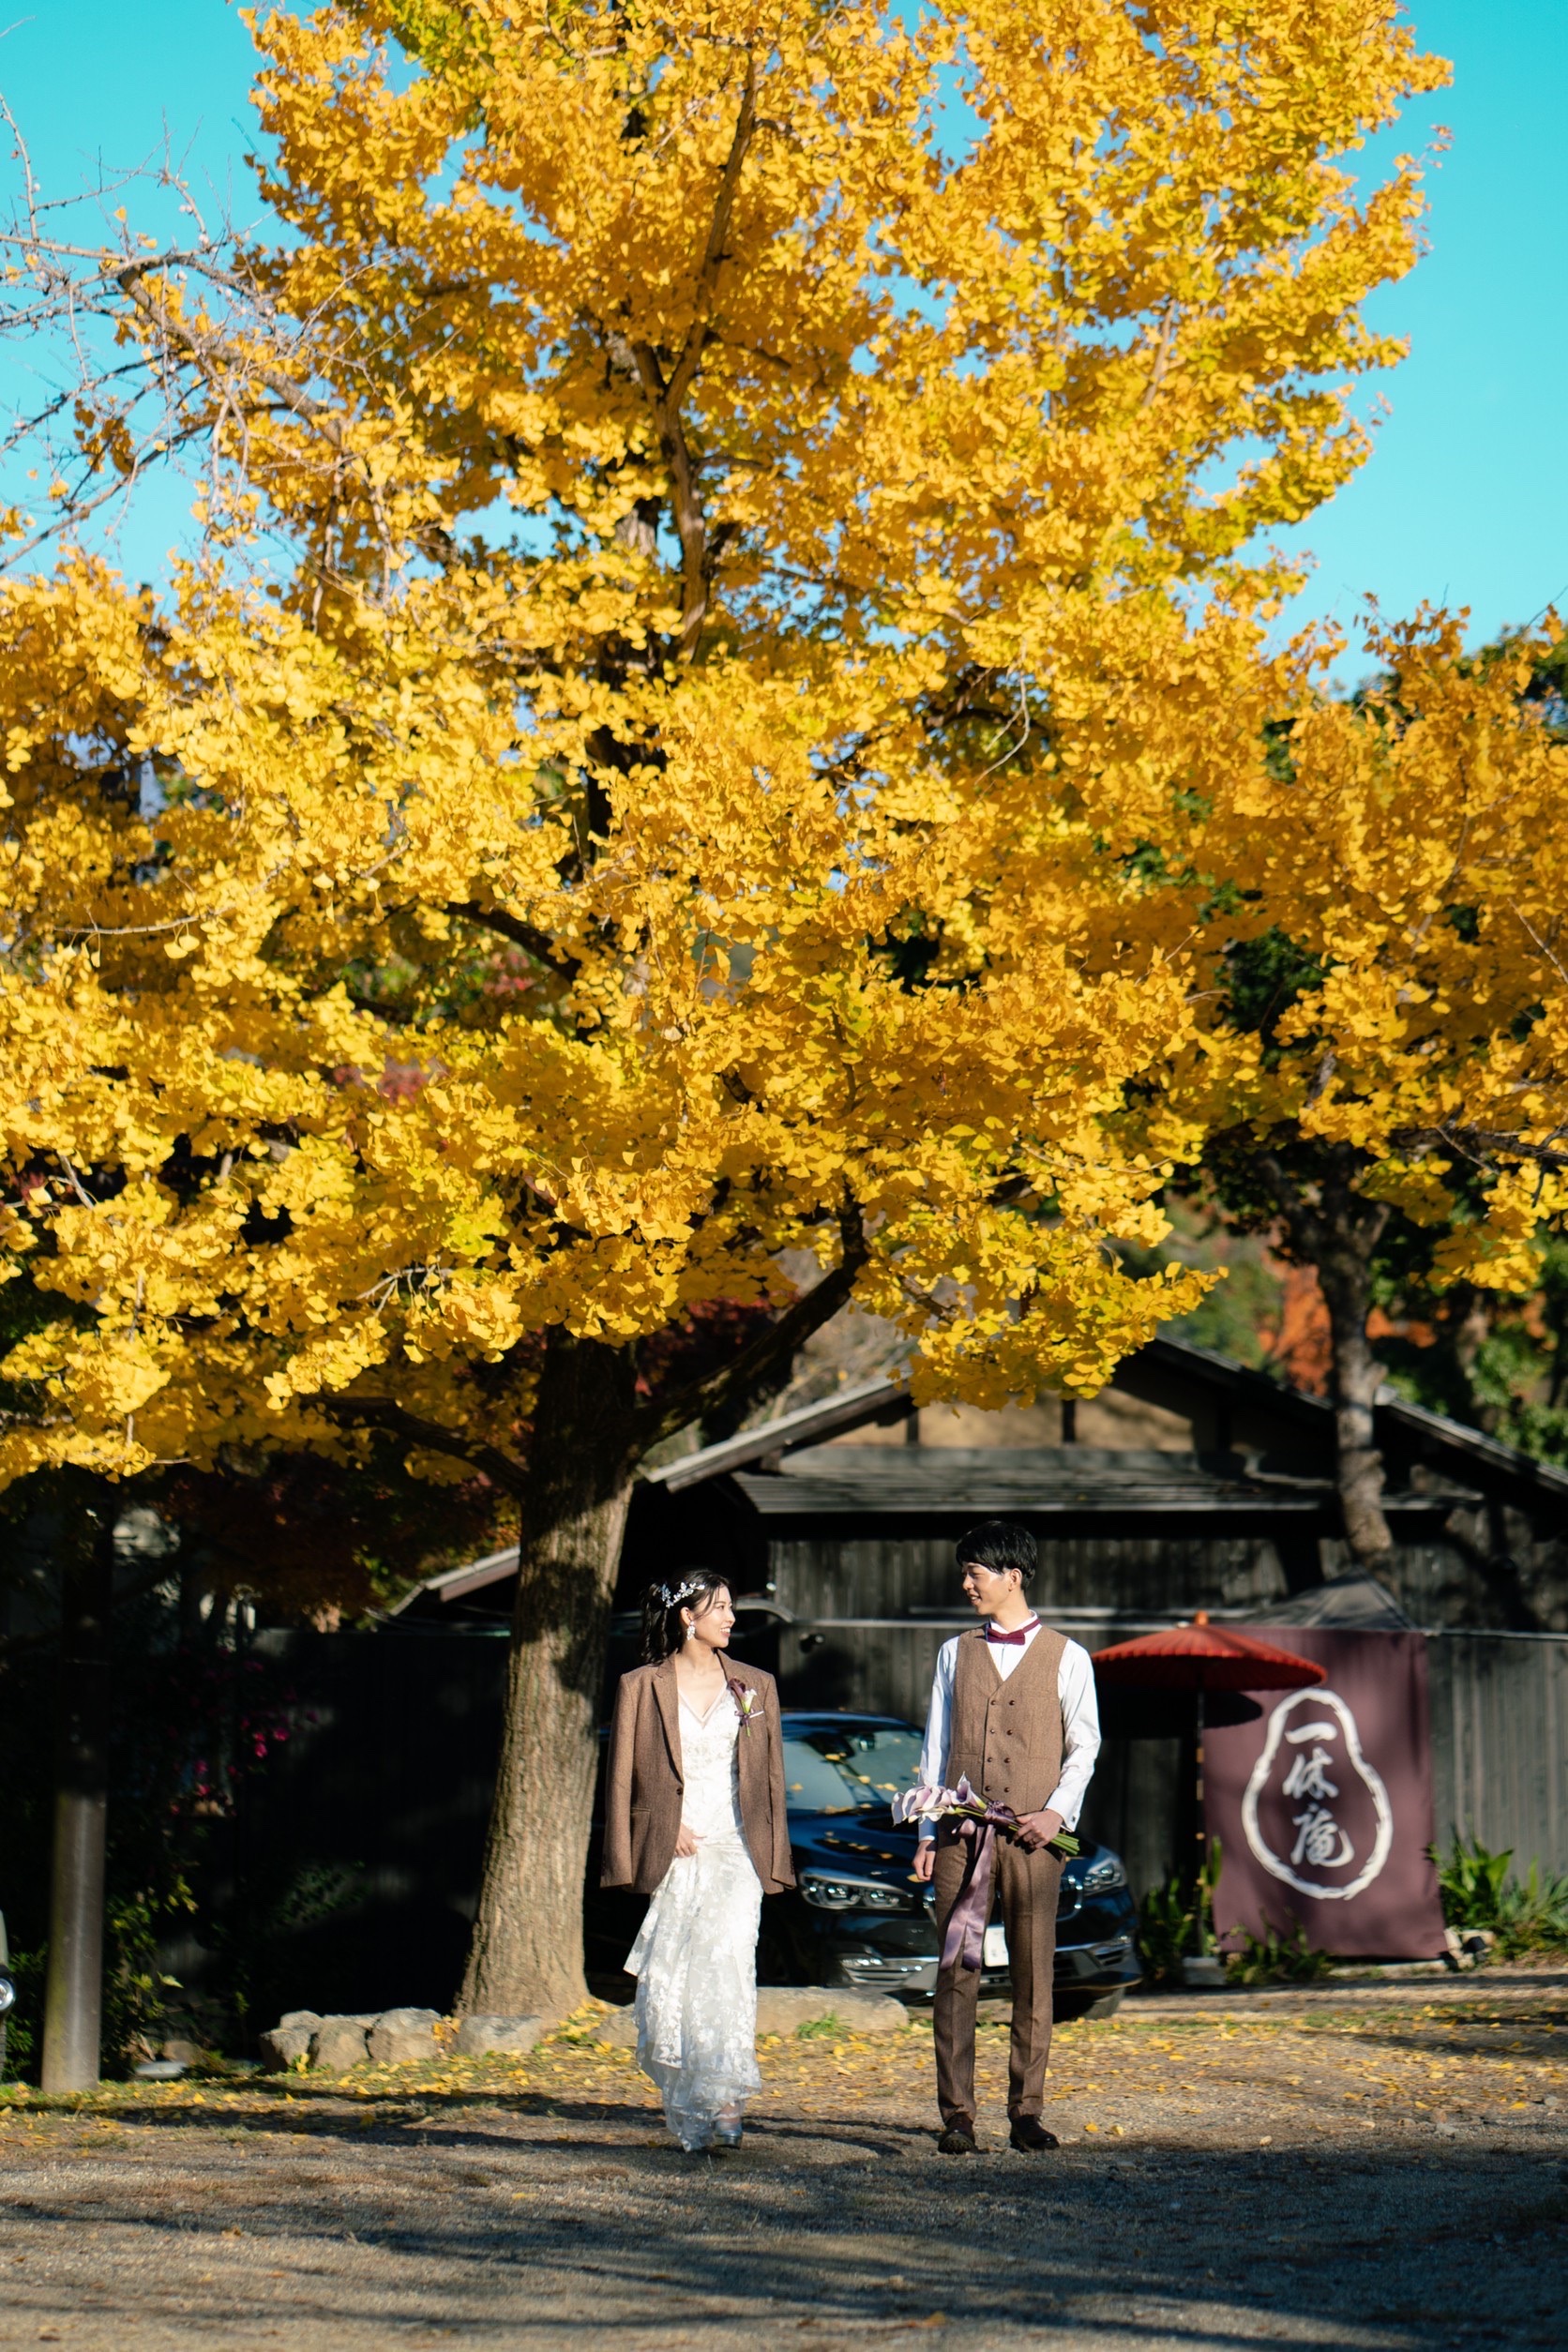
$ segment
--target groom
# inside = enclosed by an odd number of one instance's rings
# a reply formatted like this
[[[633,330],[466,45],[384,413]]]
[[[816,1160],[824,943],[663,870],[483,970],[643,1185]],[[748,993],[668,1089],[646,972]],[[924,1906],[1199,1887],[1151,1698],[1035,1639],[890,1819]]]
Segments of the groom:
[[[1051,2031],[1056,1915],[1063,1858],[1045,1850],[1061,1829],[1075,1829],[1101,1741],[1092,1664],[1083,1648],[1042,1625],[1027,1602],[1038,1554],[1028,1530],[996,1519],[972,1529],[956,1546],[963,1591],[982,1624],[943,1643],[938,1660],[918,1776],[924,1787],[952,1788],[963,1774],[989,1802],[1009,1804],[1019,1817],[1018,1832],[995,1836],[990,1865],[1006,1931],[1013,1991],[1008,2108],[1013,2148],[1034,2153],[1059,2145],[1040,2120]],[[942,2153],[975,2154],[974,2038],[981,1969],[958,1958],[938,1974],[933,2017]],[[972,1847],[950,1817],[934,1826],[922,1822],[914,1869],[919,1879],[934,1880],[939,1937],[961,1892]]]

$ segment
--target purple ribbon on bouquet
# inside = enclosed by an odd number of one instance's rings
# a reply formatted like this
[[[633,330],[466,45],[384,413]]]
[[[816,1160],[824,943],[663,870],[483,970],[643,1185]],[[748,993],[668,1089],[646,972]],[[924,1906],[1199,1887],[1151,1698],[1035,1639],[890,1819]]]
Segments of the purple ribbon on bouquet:
[[[984,1934],[988,1920],[992,1892],[992,1860],[997,1831],[1017,1827],[1017,1815],[1010,1806],[989,1805],[983,1816],[964,1816],[957,1820],[957,1834],[969,1845],[960,1890],[947,1919],[940,1964],[943,1969],[960,1964],[968,1970],[979,1970],[983,1964]]]
[[[968,1969],[978,1970],[982,1967],[984,1936],[989,1909],[995,1833],[1011,1833],[1018,1828],[1018,1815],[1005,1803],[988,1802],[974,1789],[966,1775],[960,1777],[956,1789],[921,1785],[894,1798],[891,1807],[894,1822],[928,1821],[934,1824],[957,1817],[957,1834],[969,1842],[969,1851],[959,1892],[946,1923],[940,1966],[946,1968],[959,1962]],[[1077,1837],[1063,1829],[1046,1849],[1063,1857],[1081,1851]]]

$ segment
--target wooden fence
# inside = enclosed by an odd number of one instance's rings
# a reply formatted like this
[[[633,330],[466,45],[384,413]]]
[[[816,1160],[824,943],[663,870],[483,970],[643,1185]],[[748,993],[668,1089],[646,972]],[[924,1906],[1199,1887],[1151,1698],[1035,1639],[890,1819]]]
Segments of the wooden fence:
[[[1511,1847],[1521,1870],[1534,1858],[1554,1873],[1568,1872],[1568,1636],[1455,1632],[1428,1636],[1436,1829],[1440,1845],[1445,1847],[1455,1830],[1475,1834],[1493,1850]]]

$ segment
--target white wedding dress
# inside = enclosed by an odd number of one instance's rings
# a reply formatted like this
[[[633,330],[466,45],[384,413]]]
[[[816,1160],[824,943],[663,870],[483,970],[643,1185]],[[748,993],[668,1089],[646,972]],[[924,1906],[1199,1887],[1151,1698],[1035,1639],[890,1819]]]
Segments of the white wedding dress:
[[[636,2009],[639,2065],[661,2090],[668,2127],[688,2150],[739,2139],[745,2103],[761,2086],[755,2055],[756,1961],[762,1889],[744,1837],[739,1803],[737,1741],[744,1735],[733,1698],[726,1689],[701,1718],[684,1696],[678,1701],[684,1787],[683,1822],[700,1840],[695,1855],[674,1858],[653,1897],[626,1966],[638,1980]]]

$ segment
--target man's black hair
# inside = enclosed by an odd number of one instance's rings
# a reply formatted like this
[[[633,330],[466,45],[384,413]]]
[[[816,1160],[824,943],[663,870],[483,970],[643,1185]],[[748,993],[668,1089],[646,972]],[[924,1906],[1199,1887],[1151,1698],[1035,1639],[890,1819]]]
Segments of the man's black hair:
[[[972,1564],[982,1566],[999,1574],[1014,1569],[1019,1571],[1022,1590],[1028,1591],[1037,1569],[1038,1556],[1034,1538],[1028,1530],[1013,1522],[994,1518],[983,1522],[967,1531],[956,1545],[956,1559],[960,1569]]]

